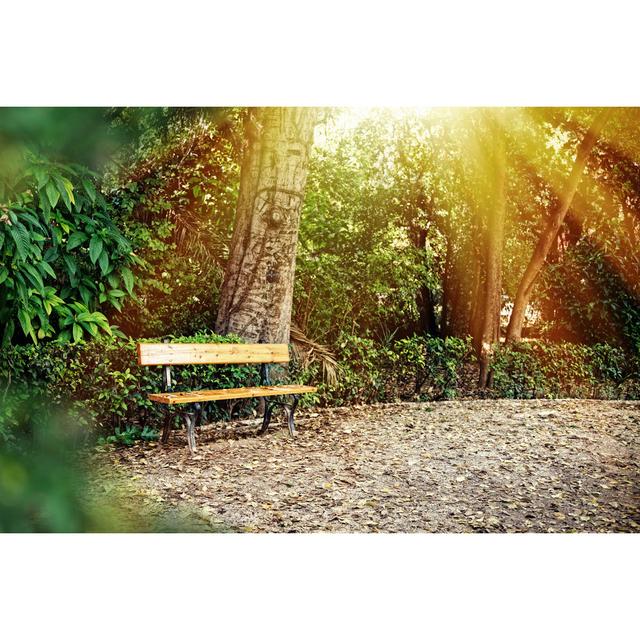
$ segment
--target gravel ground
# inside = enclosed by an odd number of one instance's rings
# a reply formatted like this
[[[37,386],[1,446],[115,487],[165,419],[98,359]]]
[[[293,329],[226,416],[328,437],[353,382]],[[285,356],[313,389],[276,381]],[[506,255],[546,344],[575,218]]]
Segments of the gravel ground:
[[[262,437],[254,437],[255,425],[220,423],[204,427],[199,434],[197,455],[189,457],[183,432],[176,432],[169,446],[145,443],[106,452],[109,463],[97,474],[98,491],[108,477],[129,478],[148,502],[169,510],[188,508],[214,531],[289,532],[640,532],[640,402],[575,400],[482,400],[366,406],[301,412],[297,420],[299,431],[294,442],[274,419],[271,432]]]

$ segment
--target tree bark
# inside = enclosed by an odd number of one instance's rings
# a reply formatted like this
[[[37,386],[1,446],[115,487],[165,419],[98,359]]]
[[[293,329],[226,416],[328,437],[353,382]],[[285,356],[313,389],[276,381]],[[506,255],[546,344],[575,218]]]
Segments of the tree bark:
[[[574,198],[590,154],[609,116],[609,110],[602,110],[597,113],[585,135],[578,147],[575,161],[564,190],[559,199],[557,207],[549,219],[541,234],[518,287],[507,331],[506,339],[509,343],[521,340],[525,314],[536,280],[543,267],[549,252]]]
[[[252,342],[289,343],[296,252],[300,215],[308,169],[308,160],[318,113],[316,109],[302,108],[258,108],[250,110],[246,125],[248,143],[241,169],[240,189],[236,215],[236,221],[223,283],[215,331],[221,333],[234,333]]]

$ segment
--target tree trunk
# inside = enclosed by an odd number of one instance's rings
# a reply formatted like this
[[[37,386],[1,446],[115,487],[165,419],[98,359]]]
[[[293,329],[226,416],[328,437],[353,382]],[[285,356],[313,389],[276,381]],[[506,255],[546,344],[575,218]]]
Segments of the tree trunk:
[[[502,262],[504,235],[505,205],[505,158],[504,135],[496,124],[492,123],[493,152],[490,175],[491,191],[486,219],[484,262],[484,281],[480,287],[481,297],[478,301],[476,333],[474,333],[480,368],[479,384],[482,389],[491,385],[491,362],[495,346],[499,342],[502,283]]]
[[[222,333],[234,333],[252,342],[287,343],[289,339],[296,253],[300,215],[307,175],[309,154],[318,113],[316,109],[302,108],[257,108],[250,111],[246,127],[248,144],[242,166],[235,226],[223,283],[215,331]]]
[[[430,288],[426,283],[422,283],[419,287],[416,293],[416,304],[419,315],[417,321],[412,323],[412,333],[435,336],[439,335],[439,330],[436,316],[434,296]],[[427,231],[422,228],[415,227],[410,229],[410,234],[414,247],[420,252],[424,252],[426,245],[427,235]]]
[[[558,206],[549,219],[539,238],[530,260],[519,284],[507,331],[507,341],[512,342],[521,340],[525,314],[535,282],[544,265],[545,261],[572,202],[585,168],[588,158],[609,115],[609,110],[602,110],[597,113],[583,139],[578,147],[575,161],[564,191],[560,196]]]
[[[442,308],[440,324],[441,334],[443,338],[450,336],[450,320],[451,314],[450,307],[452,303],[452,241],[449,233],[447,233],[446,240],[446,250],[442,290]]]

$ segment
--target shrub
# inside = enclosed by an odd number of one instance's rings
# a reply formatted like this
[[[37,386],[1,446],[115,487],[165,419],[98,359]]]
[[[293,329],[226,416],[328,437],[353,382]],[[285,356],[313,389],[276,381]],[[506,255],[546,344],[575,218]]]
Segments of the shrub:
[[[529,341],[511,345],[501,346],[496,352],[493,364],[494,380],[494,394],[501,397],[515,398],[568,397],[601,398],[632,398],[640,396],[638,360],[620,348],[606,344],[598,344],[591,346],[568,343],[548,343],[541,341]]]
[[[400,400],[431,400],[448,399],[460,395],[464,370],[475,362],[470,340],[455,338],[444,339],[421,336],[414,336],[382,344],[369,339],[343,333],[338,342],[336,351],[339,364],[338,382],[331,386],[320,383],[319,399],[322,404],[337,405],[374,402],[390,402]],[[318,371],[314,369],[301,374],[300,382],[318,382]]]
[[[108,208],[90,171],[76,165],[63,165],[28,156],[11,177],[0,177],[0,324],[3,328],[1,339],[3,346],[30,339],[35,343],[46,338],[55,338],[61,342],[77,341],[84,337],[111,332],[107,319],[98,309],[107,303],[119,310],[124,298],[133,294],[134,278],[129,266],[142,263],[132,252],[130,244],[113,222]]]
[[[477,384],[477,362],[470,339],[414,336],[382,344],[371,339],[342,334],[336,348],[336,354],[339,364],[338,382],[332,386],[322,384],[317,367],[298,374],[300,382],[320,384],[319,403],[326,405],[341,405],[371,402],[390,402],[402,400],[444,400],[459,397],[475,397],[479,395]],[[482,392],[482,396],[513,398],[571,397],[590,398],[640,398],[640,364],[637,357],[631,356],[621,348],[606,344],[588,346],[569,343],[548,343],[541,341],[528,341],[513,345],[504,345],[497,349],[493,364],[494,384],[492,389]]]
[[[449,337],[444,339],[419,336],[415,336],[399,340],[393,344],[393,352],[395,365],[393,373],[399,387],[408,382],[413,385],[413,396],[422,399],[450,399],[459,395],[460,381],[464,366],[476,362],[470,339],[464,339]]]

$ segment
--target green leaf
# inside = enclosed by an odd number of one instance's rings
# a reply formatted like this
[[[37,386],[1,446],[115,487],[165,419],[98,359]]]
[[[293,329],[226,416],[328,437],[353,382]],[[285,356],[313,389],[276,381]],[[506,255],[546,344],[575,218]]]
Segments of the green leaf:
[[[82,180],[82,184],[86,192],[93,203],[95,203],[96,199],[96,191],[94,186],[90,180],[83,178]]]
[[[16,288],[18,292],[20,298],[23,302],[26,306],[29,296],[27,289],[26,282],[24,278],[20,272],[16,272],[15,275]]]
[[[37,181],[37,186],[38,190],[42,189],[48,181],[48,175],[42,168],[38,167],[34,167],[33,172],[34,176]]]
[[[0,285],[8,276],[8,269],[4,267],[0,268]]]
[[[38,265],[42,273],[42,271],[43,271],[50,276],[55,279],[56,278],[56,274],[54,270],[52,268],[47,262],[43,261]]]
[[[103,249],[99,257],[98,262],[102,273],[104,276],[107,272],[109,265],[109,260],[107,252]]]
[[[122,290],[118,289],[112,289],[108,292],[111,297],[115,297],[118,298],[123,297],[126,295]]]
[[[80,294],[83,301],[86,305],[89,305],[92,297],[92,292],[87,288],[81,285],[79,288]]]
[[[41,275],[33,265],[27,263],[24,265],[23,272],[25,272],[28,279],[34,286],[37,291],[42,295],[45,293],[44,288],[44,283]]]
[[[25,211],[21,211],[20,216],[21,221],[27,221],[32,227],[40,229],[44,231],[43,227],[37,218],[32,214]],[[37,235],[32,231],[31,235],[34,236]]]
[[[98,312],[94,312],[89,315],[89,320],[95,323],[103,329],[107,330],[109,326],[107,318],[102,313]]]
[[[28,313],[23,307],[18,310],[18,319],[19,321],[25,336],[32,334],[32,328],[30,315]]]
[[[98,333],[98,327],[94,324],[87,322],[82,321],[81,323],[82,327],[93,337],[96,337]]]
[[[99,257],[102,251],[103,247],[103,241],[99,236],[95,235],[91,237],[89,248],[89,255],[91,260],[94,265]]]
[[[77,269],[77,264],[73,256],[67,255],[63,255],[63,259],[67,267],[69,275],[73,275],[76,273]]]
[[[82,327],[78,324],[73,323],[73,327],[72,330],[74,342],[77,342],[82,339],[83,334]]]
[[[3,335],[2,344],[3,348],[8,348],[11,342],[11,337],[12,339],[15,329],[15,324],[13,319],[9,319],[6,324],[5,329]]]
[[[21,223],[17,222],[10,226],[9,232],[13,239],[18,253],[22,260],[26,260],[30,252],[30,244],[29,233]]]
[[[72,212],[71,204],[72,204],[68,189],[66,184],[65,179],[58,175],[55,175],[54,178],[58,191],[69,212]]]
[[[48,181],[45,188],[46,194],[50,204],[52,208],[55,208],[58,202],[60,195],[58,190],[52,181]]]
[[[133,274],[129,268],[125,267],[120,271],[120,273],[127,291],[131,296],[132,292],[134,283],[134,278]]]
[[[65,189],[69,199],[72,204],[75,204],[75,200],[73,190],[73,184],[66,178],[62,177],[61,180]]]
[[[67,250],[71,250],[79,246],[86,241],[88,237],[84,232],[76,231],[70,235],[67,244]]]

